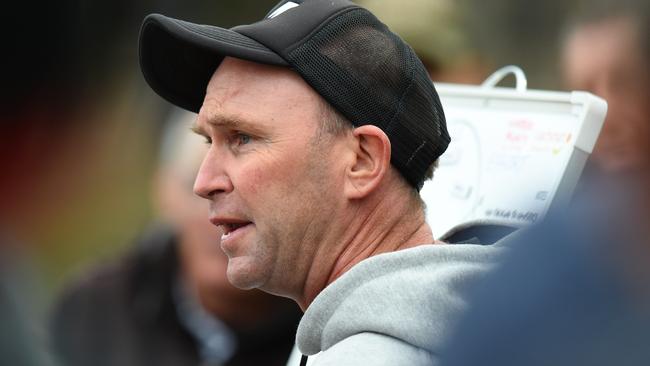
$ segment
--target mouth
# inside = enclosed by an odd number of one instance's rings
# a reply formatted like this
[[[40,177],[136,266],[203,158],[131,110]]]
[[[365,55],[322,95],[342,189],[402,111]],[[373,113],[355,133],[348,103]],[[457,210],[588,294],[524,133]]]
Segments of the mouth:
[[[221,228],[223,232],[222,236],[222,240],[226,239],[239,230],[251,224],[252,223],[248,222],[246,223],[242,223],[224,224],[220,225]]]
[[[216,226],[222,230],[222,235],[221,239],[223,241],[240,232],[250,225],[252,225],[252,222],[243,220],[235,219],[215,218],[210,220],[212,224]]]

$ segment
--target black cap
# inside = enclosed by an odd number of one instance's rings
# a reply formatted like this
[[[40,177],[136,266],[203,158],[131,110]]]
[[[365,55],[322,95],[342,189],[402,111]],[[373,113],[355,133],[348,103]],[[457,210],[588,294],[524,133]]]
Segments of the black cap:
[[[155,14],[145,17],[140,34],[140,63],[145,79],[158,94],[177,106],[196,112],[201,108],[209,79],[225,56],[233,57],[266,64],[286,66],[297,72],[318,93],[355,126],[370,124],[380,127],[390,139],[392,148],[391,162],[413,187],[419,190],[423,185],[427,169],[446,149],[450,141],[443,111],[439,98],[425,68],[410,47],[367,10],[345,0],[283,0],[273,8],[262,21],[229,29],[191,23]]]

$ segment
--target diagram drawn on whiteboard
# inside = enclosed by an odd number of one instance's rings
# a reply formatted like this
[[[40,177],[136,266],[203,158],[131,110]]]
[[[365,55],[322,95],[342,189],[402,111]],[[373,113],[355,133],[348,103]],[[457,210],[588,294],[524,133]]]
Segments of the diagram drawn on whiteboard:
[[[426,183],[420,192],[427,207],[427,219],[437,237],[460,224],[485,222],[518,227],[539,221],[551,207],[567,201],[594,146],[606,113],[606,104],[602,99],[585,92],[558,92],[478,86],[468,86],[449,84],[436,84],[445,111],[449,133],[452,140],[446,152],[441,156],[433,180]]]

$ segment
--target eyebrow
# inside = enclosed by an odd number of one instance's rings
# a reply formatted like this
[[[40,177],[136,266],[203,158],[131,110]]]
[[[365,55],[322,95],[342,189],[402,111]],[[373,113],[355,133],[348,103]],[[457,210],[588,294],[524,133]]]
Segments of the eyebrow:
[[[191,131],[197,135],[206,136],[206,133],[202,127],[198,125],[196,121],[195,121],[193,125],[190,128]]]
[[[226,128],[234,130],[239,130],[251,133],[256,133],[261,134],[263,133],[259,126],[257,126],[240,118],[232,116],[226,116],[215,114],[211,114],[206,117],[207,123],[209,125],[220,128]],[[190,129],[195,133],[202,135],[208,135],[203,126],[198,124],[198,118]]]

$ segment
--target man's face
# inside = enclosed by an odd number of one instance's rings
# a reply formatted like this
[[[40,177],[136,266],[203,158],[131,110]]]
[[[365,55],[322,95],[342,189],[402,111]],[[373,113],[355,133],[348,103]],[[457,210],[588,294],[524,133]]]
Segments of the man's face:
[[[608,101],[608,114],[592,156],[593,160],[604,172],[611,173],[633,172],[645,169],[650,163],[650,102],[650,78],[647,59],[640,48],[640,41],[638,31],[629,20],[623,18],[610,20],[581,27],[568,39],[564,49],[563,69],[567,86],[572,89],[590,91]]]
[[[210,201],[210,221],[224,229],[221,246],[228,257],[228,278],[236,286],[242,288],[258,287],[270,292],[286,295],[299,292],[312,262],[317,245],[326,233],[340,189],[337,171],[341,166],[329,156],[336,156],[337,140],[330,135],[321,135],[320,122],[320,97],[296,74],[285,68],[263,65],[227,57],[210,80],[203,105],[198,116],[196,130],[208,139],[210,146],[199,171],[194,188],[194,192]]]

